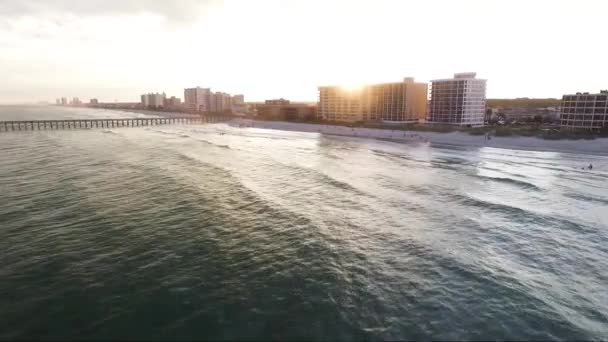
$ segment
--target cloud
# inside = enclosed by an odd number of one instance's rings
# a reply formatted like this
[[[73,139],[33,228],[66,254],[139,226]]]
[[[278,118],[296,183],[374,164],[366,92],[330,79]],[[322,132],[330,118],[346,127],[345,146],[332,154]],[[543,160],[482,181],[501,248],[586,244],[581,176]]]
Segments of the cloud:
[[[221,4],[223,0],[180,0],[176,1],[164,0],[30,0],[26,1],[18,0],[0,0],[0,16],[6,17],[69,14],[76,16],[124,15],[155,14],[163,17],[171,23],[188,23],[199,18],[208,9],[212,6]]]

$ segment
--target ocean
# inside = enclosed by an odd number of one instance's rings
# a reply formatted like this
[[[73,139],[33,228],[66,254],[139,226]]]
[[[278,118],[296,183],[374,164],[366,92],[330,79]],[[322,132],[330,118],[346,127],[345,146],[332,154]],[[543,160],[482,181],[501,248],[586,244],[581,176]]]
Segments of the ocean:
[[[405,143],[245,127],[225,123],[106,129],[22,132],[0,132],[0,339],[46,339],[383,340],[421,339],[446,340],[576,340],[608,340],[608,157],[576,154],[446,146],[423,143]],[[0,120],[131,117],[138,114],[104,110],[34,106],[1,106]],[[592,162],[593,170],[580,169]]]

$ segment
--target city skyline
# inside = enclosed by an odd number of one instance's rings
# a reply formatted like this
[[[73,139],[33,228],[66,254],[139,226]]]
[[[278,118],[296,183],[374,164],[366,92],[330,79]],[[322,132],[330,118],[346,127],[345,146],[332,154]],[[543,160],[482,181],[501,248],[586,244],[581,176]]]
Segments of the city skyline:
[[[0,2],[0,74],[0,103],[50,101],[58,97],[98,98],[104,102],[137,101],[142,93],[161,89],[169,94],[181,94],[184,88],[198,85],[221,89],[233,94],[245,94],[250,102],[282,97],[297,101],[318,101],[317,87],[325,85],[353,86],[368,83],[399,82],[403,77],[413,76],[421,83],[459,72],[476,71],[480,78],[488,79],[487,98],[560,98],[563,94],[607,88],[608,69],[602,68],[606,48],[596,43],[602,32],[602,16],[608,5],[601,1],[587,0],[574,4],[566,1],[442,1],[289,1],[180,1],[179,8],[163,1],[95,1],[81,2],[65,0],[47,1],[34,0],[26,3],[7,1]],[[580,54],[566,46],[573,41],[582,46],[594,46],[593,53]]]

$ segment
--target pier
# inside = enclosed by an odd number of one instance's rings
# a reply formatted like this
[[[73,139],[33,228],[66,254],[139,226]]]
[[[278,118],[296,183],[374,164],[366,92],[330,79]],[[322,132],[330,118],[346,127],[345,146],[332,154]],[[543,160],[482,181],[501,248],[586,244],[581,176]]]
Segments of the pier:
[[[202,115],[200,116],[160,117],[156,118],[126,118],[104,119],[75,119],[53,120],[38,120],[0,121],[0,132],[18,131],[57,130],[87,129],[102,128],[141,127],[175,124],[194,124],[213,123],[227,121],[231,117],[208,115]]]

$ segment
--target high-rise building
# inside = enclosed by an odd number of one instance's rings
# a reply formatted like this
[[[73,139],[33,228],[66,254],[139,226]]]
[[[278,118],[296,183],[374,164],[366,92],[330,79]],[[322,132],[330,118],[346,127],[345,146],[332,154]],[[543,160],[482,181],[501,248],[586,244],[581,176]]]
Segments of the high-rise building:
[[[141,95],[141,104],[142,104],[144,108],[162,108],[164,105],[164,101],[166,97],[165,93],[159,94],[161,93],[147,93],[149,94],[145,94]]]
[[[78,97],[74,97],[72,100],[71,105],[74,106],[78,106],[82,104],[82,103]]]
[[[98,99],[94,98],[91,98],[89,104],[92,105],[97,105],[98,103]]]
[[[61,99],[61,105],[65,106],[68,105],[68,101],[67,98],[63,97]]]
[[[319,96],[318,115],[320,119],[332,121],[345,121],[352,122],[378,119],[375,117],[368,117],[367,107],[364,101],[366,98],[364,90],[360,89],[351,90],[336,86],[322,86],[318,88],[319,92]]]
[[[563,95],[562,100],[560,114],[560,122],[562,127],[582,129],[599,129],[608,127],[608,90],[603,90],[596,94],[582,93],[578,93],[571,95]]]
[[[189,109],[202,112],[221,113],[237,111],[246,113],[246,106],[244,100],[244,95],[237,95],[231,96],[230,94],[223,92],[212,92],[210,88],[205,88],[197,87],[195,88],[188,88],[184,89],[184,106]]]
[[[211,92],[209,88],[195,87],[197,88],[188,88],[184,89],[184,104],[186,108],[193,110],[205,112],[209,112],[210,102],[210,98]]]
[[[232,96],[232,104],[236,106],[240,106],[245,104],[244,97],[244,95],[240,94]]]
[[[476,78],[476,73],[456,73],[452,79],[443,79],[431,81],[430,99],[428,113],[428,121],[432,123],[468,126],[483,126],[485,119],[486,99],[485,95],[486,91],[486,80]]]
[[[172,96],[169,98],[164,99],[164,108],[176,108],[181,107],[181,99],[174,96]]]
[[[290,100],[281,99],[275,100],[266,100],[264,104],[259,104],[256,109],[258,117],[268,120],[277,120],[300,121],[308,121],[316,118],[316,106],[304,103],[290,103]]]
[[[242,115],[243,115],[247,114],[248,110],[247,106],[244,99],[244,95],[240,94],[238,95],[234,95],[232,98],[232,104],[231,109],[233,114]]]
[[[383,121],[390,122],[416,122],[425,117],[426,113],[428,87],[426,83],[418,83],[414,82],[414,78],[404,78],[404,82],[377,84],[370,86],[369,94],[370,98],[369,102],[370,110],[370,114]]]
[[[209,112],[215,113],[230,112],[232,109],[232,100],[230,95],[226,93],[221,92],[217,92],[210,95],[210,101]]]
[[[225,93],[221,93],[221,112],[231,112],[232,110],[232,96],[229,94]]]
[[[282,98],[279,99],[265,100],[265,104],[268,105],[286,105],[290,104],[290,101]]]
[[[324,120],[353,122],[360,121],[412,122],[416,122],[425,117],[427,100],[427,83],[416,83],[413,78],[405,78],[402,82],[367,85],[359,89],[347,89],[336,86],[325,86],[319,87],[319,99],[318,116]]]

